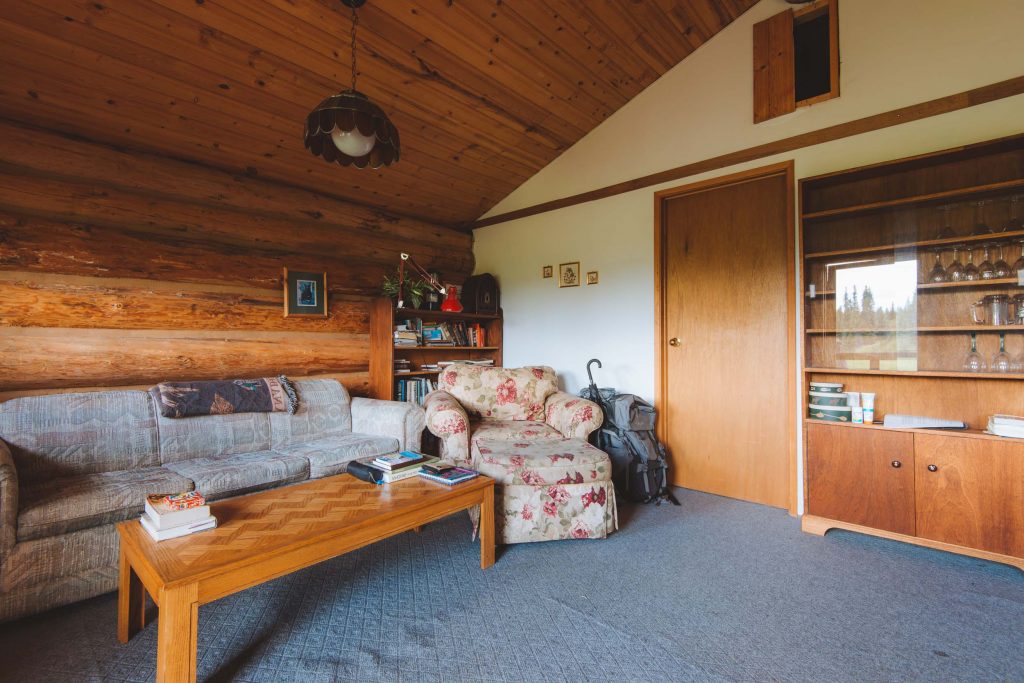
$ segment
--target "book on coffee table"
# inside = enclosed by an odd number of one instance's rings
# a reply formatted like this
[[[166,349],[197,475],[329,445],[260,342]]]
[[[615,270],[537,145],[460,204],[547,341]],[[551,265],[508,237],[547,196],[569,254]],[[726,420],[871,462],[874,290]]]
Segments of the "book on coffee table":
[[[174,527],[163,529],[154,528],[152,520],[145,514],[140,517],[140,522],[142,526],[155,541],[161,541],[188,535],[217,527],[217,521],[214,517],[208,514],[206,518],[199,521]]]
[[[194,523],[210,518],[210,509],[201,493],[196,491],[178,494],[153,494],[146,497],[144,508],[152,527],[158,530],[163,530]]]
[[[429,480],[448,485],[453,485],[474,479],[479,476],[479,472],[461,467],[455,467],[438,474],[433,474],[427,471],[421,469],[418,474],[419,476]]]
[[[424,454],[411,451],[400,451],[402,452],[377,457],[372,460],[373,465],[385,471],[391,471],[413,465],[420,465],[430,457]]]
[[[419,472],[421,467],[436,463],[439,459],[434,456],[425,456],[424,460],[416,462],[389,470],[386,470],[380,467],[374,462],[375,458],[367,458],[355,461],[360,465],[380,473],[379,475],[380,483],[391,483],[416,476]]]

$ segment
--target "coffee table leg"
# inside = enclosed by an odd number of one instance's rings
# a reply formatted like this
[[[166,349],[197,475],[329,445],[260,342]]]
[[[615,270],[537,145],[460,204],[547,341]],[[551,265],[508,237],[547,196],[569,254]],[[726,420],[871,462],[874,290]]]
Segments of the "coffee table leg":
[[[494,489],[493,485],[483,489],[483,498],[480,508],[479,530],[481,553],[481,569],[486,569],[492,566],[495,561],[495,514]]]
[[[196,679],[196,662],[198,607],[198,588],[196,583],[184,586],[160,590],[158,625],[157,683],[194,683]]]
[[[144,627],[145,609],[145,589],[140,579],[131,566],[122,547],[119,556],[118,630],[118,638],[121,643],[126,643]]]

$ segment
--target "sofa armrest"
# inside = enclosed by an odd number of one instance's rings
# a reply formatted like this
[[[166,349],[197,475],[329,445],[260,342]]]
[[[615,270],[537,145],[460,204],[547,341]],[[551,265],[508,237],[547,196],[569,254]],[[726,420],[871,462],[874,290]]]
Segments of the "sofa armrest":
[[[355,397],[351,403],[352,424],[353,432],[397,438],[400,449],[419,451],[421,444],[421,437],[425,424],[423,409],[411,403]]]
[[[439,390],[429,393],[424,402],[427,427],[441,442],[440,455],[458,465],[469,466],[471,462],[469,447],[469,419],[465,410],[454,396],[444,391]]]
[[[19,489],[16,469],[11,452],[6,443],[0,440],[0,567],[16,540],[18,509],[19,502],[18,497]]]
[[[579,438],[586,439],[590,433],[599,428],[603,421],[603,413],[601,409],[596,403],[565,392],[556,392],[548,397],[545,403],[545,419],[546,423],[556,429],[566,438]]]

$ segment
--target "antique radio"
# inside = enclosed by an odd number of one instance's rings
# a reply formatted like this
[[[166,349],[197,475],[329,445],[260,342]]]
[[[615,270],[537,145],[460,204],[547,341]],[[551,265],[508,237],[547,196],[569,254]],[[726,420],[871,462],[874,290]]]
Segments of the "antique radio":
[[[462,288],[461,299],[465,312],[476,313],[497,314],[500,306],[500,294],[497,282],[494,276],[488,273],[484,273],[467,278]]]

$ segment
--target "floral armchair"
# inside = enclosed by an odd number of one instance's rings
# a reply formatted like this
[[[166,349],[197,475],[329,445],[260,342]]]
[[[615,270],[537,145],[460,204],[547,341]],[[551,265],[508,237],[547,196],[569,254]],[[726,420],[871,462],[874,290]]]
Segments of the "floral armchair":
[[[424,404],[428,429],[440,439],[440,456],[459,465],[472,466],[471,442],[482,438],[515,441],[528,441],[538,439],[584,439],[602,424],[603,413],[597,404],[557,389],[556,373],[551,367],[497,368],[458,364],[447,367],[440,375],[437,390],[427,396]]]
[[[479,470],[497,481],[496,527],[499,542],[509,543],[570,538],[599,538],[614,530],[617,523],[608,456],[586,442],[587,436],[601,425],[603,414],[598,404],[557,390],[555,371],[551,367],[496,368],[459,364],[446,368],[439,377],[438,388],[425,399],[427,428],[440,439],[440,455],[451,462]]]

